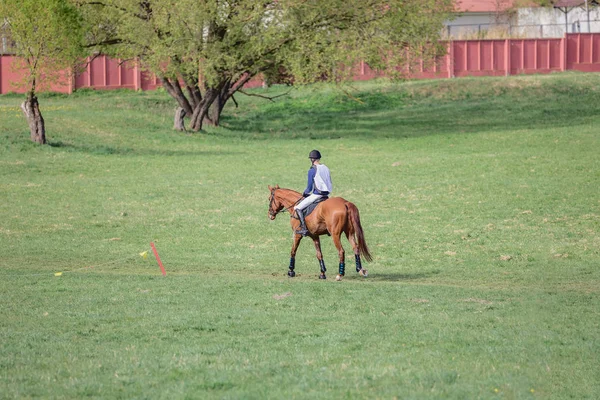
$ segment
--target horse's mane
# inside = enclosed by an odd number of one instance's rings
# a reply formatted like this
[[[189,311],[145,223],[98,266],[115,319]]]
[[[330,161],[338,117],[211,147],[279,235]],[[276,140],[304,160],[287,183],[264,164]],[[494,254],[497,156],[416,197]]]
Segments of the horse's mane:
[[[300,195],[301,193],[291,189],[285,188],[279,188],[276,190],[283,190],[281,191],[292,192],[290,193],[295,194]]]
[[[282,202],[293,204],[296,204],[301,198],[302,200],[302,194],[296,191],[291,189],[283,188],[276,187],[275,189],[277,193],[279,193],[278,197],[280,198]],[[287,204],[286,207],[288,206]]]

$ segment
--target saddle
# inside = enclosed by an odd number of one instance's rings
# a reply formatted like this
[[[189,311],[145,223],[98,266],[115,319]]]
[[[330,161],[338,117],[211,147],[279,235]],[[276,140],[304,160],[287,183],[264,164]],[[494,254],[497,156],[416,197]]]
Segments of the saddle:
[[[315,210],[319,203],[329,199],[329,197],[328,196],[324,196],[320,198],[313,203],[312,203],[303,210],[304,212],[304,216],[305,218],[309,215]]]

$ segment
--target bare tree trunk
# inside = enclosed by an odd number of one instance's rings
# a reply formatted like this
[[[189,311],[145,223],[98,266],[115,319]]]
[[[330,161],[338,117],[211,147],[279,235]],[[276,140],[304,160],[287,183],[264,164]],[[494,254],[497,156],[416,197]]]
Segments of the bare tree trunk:
[[[175,112],[174,125],[174,129],[180,131],[185,131],[184,119],[186,115],[186,111],[182,108],[178,107]]]
[[[220,96],[221,98],[220,94],[214,102],[209,111],[209,115],[212,122],[214,126],[219,126],[220,122]]]
[[[248,82],[254,76],[247,73],[243,73],[238,77],[237,81],[228,80],[224,83],[213,102],[209,112],[210,119],[215,127],[220,125],[220,117],[225,106],[231,97]]]
[[[29,92],[25,101],[21,104],[21,108],[28,122],[30,129],[31,140],[36,143],[41,144],[46,144],[45,129],[45,123],[43,118],[39,109],[39,104],[34,92]]]
[[[225,105],[229,99],[230,96],[229,91],[231,87],[230,81],[226,82],[218,93],[213,103],[210,108],[209,113],[210,118],[214,126],[219,126],[220,120],[220,116],[222,112]]]
[[[218,94],[212,104],[207,113],[208,117],[210,120],[210,124],[214,126],[219,126],[220,120],[220,114],[221,106],[220,106],[222,95]]]
[[[192,115],[194,107],[197,105],[195,104],[191,104],[186,97],[181,88],[178,81],[175,79],[170,81],[168,78],[160,77],[163,85],[167,91],[177,102],[180,108],[182,108],[188,115]]]
[[[190,124],[190,128],[195,131],[201,131],[202,127],[205,118],[206,118],[211,105],[212,105],[216,98],[220,90],[213,88],[209,88],[206,92],[202,101],[198,104],[196,106],[192,115]]]

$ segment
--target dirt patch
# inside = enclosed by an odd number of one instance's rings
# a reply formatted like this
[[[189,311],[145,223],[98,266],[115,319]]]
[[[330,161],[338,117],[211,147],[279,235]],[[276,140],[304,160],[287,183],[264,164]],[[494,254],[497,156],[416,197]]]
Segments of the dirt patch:
[[[472,298],[468,298],[461,301],[465,302],[469,302],[481,304],[488,305],[494,304],[490,301],[489,301],[482,299]]]
[[[276,300],[281,300],[286,298],[292,296],[292,294],[291,292],[287,292],[282,294],[277,294],[273,295],[273,298]]]

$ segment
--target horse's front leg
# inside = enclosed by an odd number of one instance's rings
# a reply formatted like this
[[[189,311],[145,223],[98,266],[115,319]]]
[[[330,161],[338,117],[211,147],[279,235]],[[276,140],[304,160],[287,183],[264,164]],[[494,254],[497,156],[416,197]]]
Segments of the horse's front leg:
[[[295,277],[295,258],[296,252],[302,238],[302,235],[295,234],[293,238],[293,243],[291,251],[290,259],[290,263],[289,267],[288,276],[291,278]]]
[[[318,236],[314,238],[313,237],[314,244],[315,246],[317,259],[319,260],[321,275],[320,273],[319,279],[326,279],[326,274],[325,276],[326,269],[321,250],[320,241],[319,237]]]

